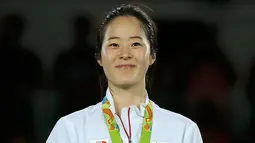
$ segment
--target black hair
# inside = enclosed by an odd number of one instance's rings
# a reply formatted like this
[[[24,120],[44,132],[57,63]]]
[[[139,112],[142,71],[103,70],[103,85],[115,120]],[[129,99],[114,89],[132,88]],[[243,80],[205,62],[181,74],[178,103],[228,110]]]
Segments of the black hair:
[[[156,57],[157,49],[157,28],[155,23],[152,19],[146,12],[141,9],[139,5],[125,4],[123,4],[115,8],[107,14],[105,18],[101,23],[98,29],[97,34],[97,40],[95,53],[95,57],[97,60],[101,60],[101,53],[102,45],[107,27],[111,21],[120,16],[132,16],[137,18],[141,23],[147,39],[148,39],[150,46],[150,52],[152,57],[154,58]],[[107,84],[105,75],[103,73],[100,79],[100,83],[102,90],[102,94],[104,93],[105,87],[102,87]],[[147,74],[146,82],[150,84],[146,84],[147,87],[150,88],[151,84],[152,77],[147,75],[152,72],[152,68],[151,70],[150,68]]]

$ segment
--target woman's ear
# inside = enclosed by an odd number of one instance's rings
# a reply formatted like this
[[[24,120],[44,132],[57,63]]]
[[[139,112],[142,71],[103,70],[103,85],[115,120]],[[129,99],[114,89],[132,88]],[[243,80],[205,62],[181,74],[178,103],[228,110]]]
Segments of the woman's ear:
[[[97,62],[101,67],[102,65],[102,61],[99,53],[98,55],[96,52],[95,57],[95,58]]]
[[[97,61],[100,66],[102,66],[102,62],[101,59],[98,59]]]
[[[156,54],[155,53],[151,55],[150,58],[150,66],[152,66],[156,60]]]

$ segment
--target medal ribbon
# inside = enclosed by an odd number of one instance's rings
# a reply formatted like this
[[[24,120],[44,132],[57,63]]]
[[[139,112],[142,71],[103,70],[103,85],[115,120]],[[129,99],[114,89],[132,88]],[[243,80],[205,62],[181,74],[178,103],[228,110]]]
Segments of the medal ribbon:
[[[120,134],[119,128],[117,124],[116,120],[113,114],[110,109],[111,104],[110,103],[106,97],[105,96],[102,102],[102,108],[104,116],[107,126],[112,142],[113,143],[121,143],[123,142]],[[142,130],[141,134],[140,143],[150,143],[151,133],[152,129],[153,113],[152,103],[150,100],[149,103],[146,105],[144,113],[144,117],[142,126]]]

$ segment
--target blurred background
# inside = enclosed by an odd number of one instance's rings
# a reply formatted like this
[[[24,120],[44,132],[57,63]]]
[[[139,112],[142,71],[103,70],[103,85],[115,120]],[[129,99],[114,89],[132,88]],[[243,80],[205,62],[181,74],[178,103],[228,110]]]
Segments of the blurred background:
[[[107,12],[120,3],[142,3],[153,9],[152,16],[158,24],[159,32],[159,49],[156,65],[153,69],[153,82],[149,91],[151,99],[155,101],[159,106],[184,115],[196,122],[199,126],[205,143],[255,143],[255,83],[255,1],[249,0],[138,0],[134,1],[128,0],[95,0],[91,1],[81,0],[42,0],[38,1],[30,0],[1,0],[0,5],[0,96],[1,128],[2,132],[1,143],[44,143],[57,120],[61,117],[99,102],[103,93],[100,88],[99,77],[101,71],[94,58],[95,39],[96,27]]]

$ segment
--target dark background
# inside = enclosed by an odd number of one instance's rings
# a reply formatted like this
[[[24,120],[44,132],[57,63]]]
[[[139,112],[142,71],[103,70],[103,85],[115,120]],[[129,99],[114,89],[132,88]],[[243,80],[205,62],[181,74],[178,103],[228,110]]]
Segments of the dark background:
[[[96,26],[107,11],[121,3],[144,3],[154,11],[149,13],[155,20],[159,29],[159,50],[156,64],[151,73],[154,80],[149,91],[151,99],[155,101],[159,106],[184,115],[190,118],[197,123],[200,129],[205,143],[232,143],[255,142],[254,136],[255,118],[255,78],[255,65],[254,61],[255,49],[255,2],[248,0],[146,0],[135,1],[121,0],[95,0],[91,1],[79,0],[74,1],[68,0],[43,0],[39,1],[27,0],[1,0],[0,5],[0,106],[2,138],[0,142],[13,143],[41,143],[45,142],[56,121],[61,117],[94,104],[101,100],[102,93],[100,89],[99,78],[101,70],[96,63],[94,55]]]

